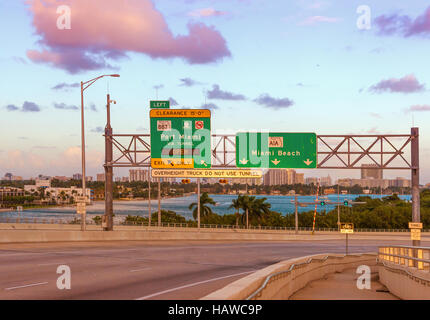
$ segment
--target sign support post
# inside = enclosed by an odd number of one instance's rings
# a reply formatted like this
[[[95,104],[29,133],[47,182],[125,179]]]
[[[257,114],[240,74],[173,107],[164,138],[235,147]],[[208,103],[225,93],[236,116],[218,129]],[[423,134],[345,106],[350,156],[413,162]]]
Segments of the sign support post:
[[[151,225],[152,212],[151,211],[151,167],[149,167],[148,170],[148,210],[149,214],[148,221],[148,227],[152,226]]]
[[[160,228],[161,224],[161,180],[159,177],[158,182],[158,225]]]
[[[198,228],[200,232],[200,208],[201,210],[200,205],[200,178],[197,178],[197,207],[198,223]]]

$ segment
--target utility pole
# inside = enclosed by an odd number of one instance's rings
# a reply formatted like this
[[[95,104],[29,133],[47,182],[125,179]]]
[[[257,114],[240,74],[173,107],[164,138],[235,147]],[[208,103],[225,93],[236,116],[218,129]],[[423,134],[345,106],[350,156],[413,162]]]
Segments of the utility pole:
[[[337,208],[338,218],[338,223],[337,221],[338,227],[338,231],[340,227],[340,205],[338,204]],[[338,187],[337,185],[338,189],[337,187],[338,191],[337,189],[338,193],[338,202],[339,204],[340,202],[339,187],[339,180],[338,183]]]
[[[413,127],[411,130],[411,136],[413,137],[411,143],[411,164],[412,168],[411,173],[412,195],[412,222],[420,222],[420,202],[419,179],[419,128]],[[413,240],[413,246],[420,246],[420,240]]]
[[[113,171],[112,162],[113,158],[112,135],[112,130],[110,120],[110,104],[111,102],[109,93],[107,96],[107,123],[105,129],[105,167],[104,165],[105,173],[105,216],[107,224],[104,230],[107,231],[113,231]]]
[[[84,118],[84,98],[83,94],[84,90],[84,84],[81,80],[81,147],[82,169],[82,195],[85,199],[85,206],[86,204],[86,178],[85,157],[85,139]],[[85,231],[86,229],[86,212],[85,212],[81,214],[81,231]]]
[[[295,195],[295,233],[297,236],[298,232],[298,198],[296,193]]]

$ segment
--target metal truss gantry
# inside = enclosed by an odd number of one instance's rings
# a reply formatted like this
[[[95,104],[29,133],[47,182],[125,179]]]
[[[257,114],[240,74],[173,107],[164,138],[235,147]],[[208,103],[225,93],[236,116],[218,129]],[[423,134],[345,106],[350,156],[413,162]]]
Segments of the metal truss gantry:
[[[366,161],[371,163],[375,169],[393,169],[398,170],[409,169],[418,169],[417,165],[412,165],[412,155],[407,155],[411,150],[412,140],[418,139],[418,135],[413,134],[381,135],[317,135],[318,147],[318,160],[317,169],[361,169],[361,164]],[[105,165],[116,167],[150,167],[150,155],[151,151],[149,134],[114,134],[105,138],[112,142],[115,155],[112,162]],[[212,138],[212,168],[236,168],[236,143],[234,134],[214,134]]]

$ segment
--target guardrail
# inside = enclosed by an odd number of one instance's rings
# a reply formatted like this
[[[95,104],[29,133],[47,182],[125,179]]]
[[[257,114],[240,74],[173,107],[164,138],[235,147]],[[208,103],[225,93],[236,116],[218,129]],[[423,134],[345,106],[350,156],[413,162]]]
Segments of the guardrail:
[[[50,218],[28,217],[0,217],[0,223],[47,224],[81,224],[79,219],[62,218]],[[201,224],[201,229],[226,229],[237,230],[262,231],[285,231],[294,232],[296,227],[259,226],[249,226],[248,230],[244,225],[227,225],[205,224]],[[153,222],[149,226],[147,222],[135,222],[131,221],[125,222],[120,222],[116,221],[114,224],[118,226],[131,226],[154,227],[183,228],[197,228],[197,223],[173,223],[163,222],[159,226],[157,222]],[[385,232],[410,233],[410,229],[382,229],[358,228],[353,231],[358,233],[363,232]],[[320,232],[338,232],[338,228],[316,228],[315,231]],[[95,222],[94,220],[87,218],[85,222],[89,225],[101,225],[101,222]],[[312,231],[312,227],[299,227],[298,231],[308,232]],[[422,230],[423,234],[430,232],[430,229]]]
[[[419,270],[428,270],[430,273],[430,247],[399,246],[385,246],[383,247],[379,247],[378,258],[381,262],[389,262],[398,265],[417,268]]]
[[[245,300],[255,300],[261,297],[265,289],[273,282],[284,278],[290,276],[292,271],[303,268],[313,263],[320,262],[322,263],[330,259],[336,260],[343,259],[347,257],[360,256],[369,255],[367,254],[354,254],[350,255],[341,255],[337,256],[327,255],[321,258],[310,258],[303,262],[291,264],[289,268],[285,270],[268,275],[260,286],[251,294]]]

